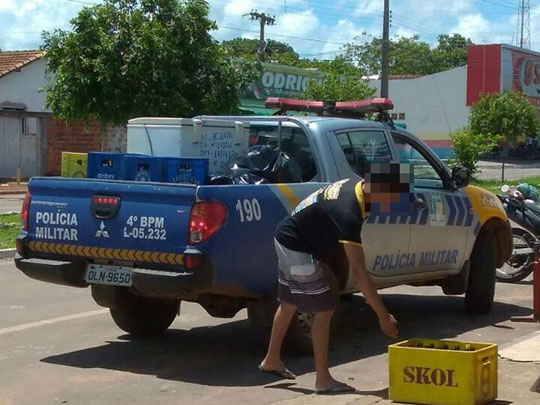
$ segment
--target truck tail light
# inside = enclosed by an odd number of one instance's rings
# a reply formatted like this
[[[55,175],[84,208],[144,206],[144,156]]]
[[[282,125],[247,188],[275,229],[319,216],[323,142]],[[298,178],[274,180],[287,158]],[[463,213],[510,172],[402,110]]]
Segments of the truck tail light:
[[[24,199],[21,214],[21,226],[23,230],[27,231],[28,229],[28,224],[29,208],[31,200],[31,193],[27,192]]]
[[[214,235],[225,222],[227,215],[227,209],[225,205],[219,202],[199,202],[192,207],[189,222],[189,234],[188,236],[189,244],[196,244],[204,242]]]
[[[110,219],[114,217],[117,213],[120,207],[121,200],[119,197],[111,196],[93,196],[91,202],[91,211],[94,217],[101,219]]]

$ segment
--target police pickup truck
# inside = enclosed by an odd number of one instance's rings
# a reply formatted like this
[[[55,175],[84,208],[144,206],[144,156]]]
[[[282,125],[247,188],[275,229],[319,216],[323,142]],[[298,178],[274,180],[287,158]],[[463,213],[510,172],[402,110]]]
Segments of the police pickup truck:
[[[497,197],[485,190],[468,185],[469,173],[459,166],[451,170],[416,136],[393,125],[386,112],[392,105],[389,99],[375,99],[359,102],[337,103],[333,106],[334,117],[323,116],[329,109],[322,103],[274,99],[268,104],[285,109],[317,111],[321,116],[240,117],[250,123],[250,138],[257,144],[277,143],[300,167],[303,182],[275,184],[194,185],[48,177],[31,178],[22,211],[23,228],[17,240],[16,266],[30,278],[75,287],[91,287],[92,296],[99,305],[109,308],[114,321],[123,330],[135,335],[156,335],[166,330],[180,312],[180,301],[197,302],[213,317],[231,317],[247,306],[249,319],[259,324],[271,324],[275,301],[277,266],[273,240],[275,227],[302,199],[328,183],[342,179],[360,177],[361,158],[370,162],[407,162],[414,166],[414,199],[410,211],[369,216],[361,232],[367,266],[377,287],[382,288],[400,285],[440,285],[445,294],[465,294],[465,309],[472,313],[489,313],[494,298],[495,270],[507,260],[511,250],[511,235],[506,214]],[[360,291],[342,254],[337,252],[328,261],[335,271],[342,295]],[[294,342],[308,341],[310,333],[309,314],[299,314],[290,331]],[[367,113],[380,113],[379,121],[342,117]]]

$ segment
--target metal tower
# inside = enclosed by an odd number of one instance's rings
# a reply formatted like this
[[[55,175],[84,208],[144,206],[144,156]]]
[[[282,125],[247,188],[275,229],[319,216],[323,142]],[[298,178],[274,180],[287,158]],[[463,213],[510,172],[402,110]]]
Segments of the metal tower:
[[[518,16],[517,21],[516,44],[518,47],[523,48],[530,49],[531,45],[530,32],[530,0],[519,0]]]

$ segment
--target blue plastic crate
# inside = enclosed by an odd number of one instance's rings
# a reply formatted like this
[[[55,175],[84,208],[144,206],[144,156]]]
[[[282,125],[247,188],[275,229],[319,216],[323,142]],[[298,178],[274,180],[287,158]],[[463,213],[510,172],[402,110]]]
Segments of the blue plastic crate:
[[[87,158],[87,177],[92,178],[114,180],[123,180],[125,177],[125,168],[124,159],[126,155],[125,153],[106,152],[89,152]]]
[[[124,157],[125,167],[125,180],[160,182],[163,181],[162,165],[162,159],[163,158],[143,155],[128,155]]]
[[[208,176],[209,159],[204,158],[163,158],[163,169],[164,173],[163,177],[165,182],[174,183],[189,183],[202,185],[206,183]]]

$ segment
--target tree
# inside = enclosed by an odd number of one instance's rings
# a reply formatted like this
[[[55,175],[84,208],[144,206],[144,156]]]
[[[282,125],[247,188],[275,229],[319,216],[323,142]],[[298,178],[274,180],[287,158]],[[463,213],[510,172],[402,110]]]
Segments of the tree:
[[[486,136],[499,136],[504,139],[510,144],[514,144],[520,139],[524,139],[528,135],[536,136],[540,128],[540,123],[537,110],[527,99],[521,92],[504,92],[502,93],[494,93],[482,95],[479,101],[471,107],[469,120],[471,131],[476,134],[480,134]]]
[[[390,39],[389,46],[389,68],[392,75],[405,74],[419,75],[430,74],[429,63],[431,50],[427,43],[419,41],[419,36],[416,35],[410,38],[402,37],[397,37]],[[349,43],[345,45],[345,54],[346,58],[357,62],[359,67],[364,70],[369,74],[380,74],[382,70],[381,60],[382,58],[382,38],[372,37],[370,41],[366,41],[360,44],[356,43]],[[361,38],[354,38],[358,40]]]
[[[50,83],[47,87],[47,105],[55,115],[66,120],[96,118],[102,122],[125,123],[127,119],[137,116],[192,116],[203,113],[230,113],[235,112],[238,104],[238,87],[251,81],[250,70],[235,68],[208,32],[217,28],[215,23],[208,19],[208,4],[201,0],[104,0],[103,4],[83,8],[71,22],[72,31],[57,30],[43,34]]]
[[[468,38],[466,38],[459,34],[454,34],[451,36],[447,34],[438,35],[438,45],[432,52],[431,65],[431,69],[433,73],[451,69],[457,67],[466,65],[467,61],[467,50],[468,46],[473,45],[472,41]]]
[[[328,61],[319,65],[319,69],[327,74],[325,80],[320,83],[314,80],[310,80],[302,98],[313,100],[347,101],[364,99],[373,97],[376,90],[368,86],[368,82],[363,74],[363,71],[353,65],[342,56],[338,56],[332,61]]]
[[[221,45],[228,55],[234,58],[239,58],[253,62],[257,60],[257,54],[259,46],[259,40],[242,38],[233,38],[235,39],[223,41]],[[269,39],[267,43],[265,50],[264,49],[265,60],[269,62],[295,66],[299,59],[299,56],[289,44]]]
[[[454,133],[450,134],[453,146],[452,146],[454,158],[452,164],[458,164],[467,167],[473,176],[478,171],[477,167],[477,163],[483,155],[494,150],[497,145],[500,138],[496,135],[486,135],[475,133],[468,127],[466,127],[459,130]]]
[[[433,49],[425,42],[420,41],[420,37],[416,35],[409,37],[395,37],[390,39],[389,46],[389,66],[391,75],[425,75],[439,72],[467,64],[467,46],[472,44],[471,40],[458,34],[440,34],[438,38],[438,45]],[[355,42],[346,44],[344,48],[346,58],[357,62],[359,67],[363,69],[369,74],[380,74],[382,69],[381,61],[382,57],[382,38],[372,37],[364,35],[365,36],[355,38]]]

